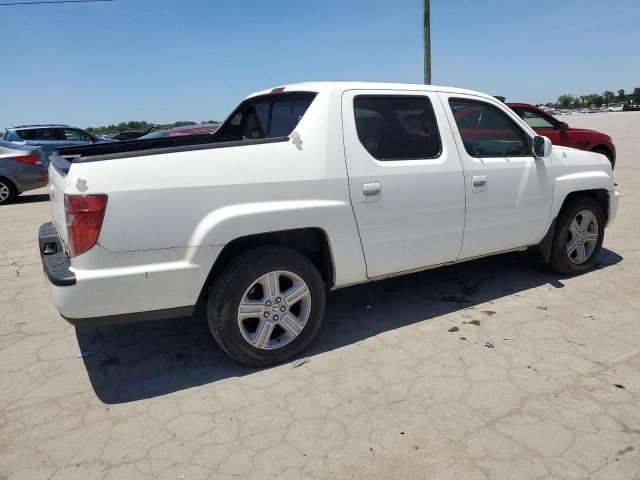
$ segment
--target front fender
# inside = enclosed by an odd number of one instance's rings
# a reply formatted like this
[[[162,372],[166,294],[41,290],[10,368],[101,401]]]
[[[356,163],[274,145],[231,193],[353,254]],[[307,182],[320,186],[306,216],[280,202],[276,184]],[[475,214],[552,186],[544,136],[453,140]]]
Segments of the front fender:
[[[606,171],[592,171],[573,173],[557,177],[555,181],[554,196],[551,219],[555,219],[558,215],[568,195],[572,193],[583,191],[604,190],[608,192],[613,192],[614,187],[612,178]]]

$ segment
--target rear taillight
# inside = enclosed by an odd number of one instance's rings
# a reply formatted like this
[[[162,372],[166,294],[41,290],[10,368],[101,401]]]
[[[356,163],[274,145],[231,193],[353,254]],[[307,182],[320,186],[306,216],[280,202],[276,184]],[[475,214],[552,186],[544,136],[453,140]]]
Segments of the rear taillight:
[[[41,164],[41,160],[39,156],[35,155],[23,155],[25,156],[11,157],[10,159],[17,162],[25,164],[37,165]]]
[[[107,201],[107,195],[65,195],[65,212],[68,235],[69,251],[71,257],[77,256],[89,250],[97,243],[104,217]]]

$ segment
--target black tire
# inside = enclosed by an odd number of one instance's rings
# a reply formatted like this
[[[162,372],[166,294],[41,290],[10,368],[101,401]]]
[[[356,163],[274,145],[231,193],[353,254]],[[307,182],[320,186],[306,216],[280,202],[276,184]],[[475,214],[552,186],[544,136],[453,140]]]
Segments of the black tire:
[[[584,273],[593,268],[597,257],[601,249],[604,237],[605,215],[597,201],[588,196],[581,196],[569,200],[563,207],[558,217],[552,242],[550,258],[548,263],[550,267],[557,272],[566,275],[576,275]],[[596,217],[598,225],[598,237],[594,250],[585,262],[578,264],[572,261],[567,250],[567,243],[570,238],[570,227],[571,223],[583,210],[587,210],[592,213]]]
[[[214,280],[208,297],[207,308],[207,318],[210,330],[217,343],[231,358],[245,365],[259,367],[281,363],[303,351],[313,339],[319,330],[324,314],[326,297],[324,284],[321,275],[309,259],[295,251],[277,246],[264,246],[251,249],[231,259]],[[258,348],[247,341],[241,331],[238,321],[238,309],[246,291],[256,280],[266,274],[278,270],[291,272],[300,277],[307,285],[311,297],[311,304],[309,316],[303,328],[294,339],[282,347],[269,350]]]
[[[612,166],[612,170],[614,168],[615,164],[614,160],[613,162],[612,154],[607,148],[603,147],[597,147],[592,150],[594,153],[598,153],[603,155],[607,157]]]
[[[13,202],[17,196],[18,193],[16,188],[12,182],[4,177],[0,177],[0,189],[4,190],[6,188],[9,192],[7,197],[3,199],[0,198],[0,205],[8,204]]]

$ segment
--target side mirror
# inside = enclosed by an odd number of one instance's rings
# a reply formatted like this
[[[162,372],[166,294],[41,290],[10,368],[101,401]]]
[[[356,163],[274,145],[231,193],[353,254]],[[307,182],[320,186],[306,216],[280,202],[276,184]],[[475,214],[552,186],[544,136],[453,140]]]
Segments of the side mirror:
[[[566,132],[569,127],[567,123],[565,122],[561,122],[559,126],[559,131],[562,132]]]
[[[550,156],[552,148],[552,143],[550,139],[544,136],[536,135],[533,140],[533,155],[537,158],[545,158]]]

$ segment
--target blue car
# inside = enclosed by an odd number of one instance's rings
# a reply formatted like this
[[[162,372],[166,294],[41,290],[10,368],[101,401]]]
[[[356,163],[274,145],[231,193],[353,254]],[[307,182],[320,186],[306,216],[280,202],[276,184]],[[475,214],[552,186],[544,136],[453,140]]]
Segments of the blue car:
[[[113,140],[99,138],[81,129],[64,125],[50,124],[52,125],[29,125],[7,128],[2,140],[22,145],[35,146],[41,146],[47,155],[61,148],[73,146],[82,146],[97,143],[101,143],[112,142]]]

